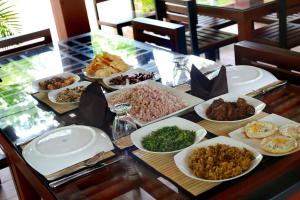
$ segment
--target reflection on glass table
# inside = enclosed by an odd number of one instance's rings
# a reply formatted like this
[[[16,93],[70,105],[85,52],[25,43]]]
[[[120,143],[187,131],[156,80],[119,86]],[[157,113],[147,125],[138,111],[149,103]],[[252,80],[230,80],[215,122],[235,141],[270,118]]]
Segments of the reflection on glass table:
[[[116,113],[115,119],[114,119],[112,127],[112,134],[113,140],[116,140],[122,137],[124,137],[131,134],[131,133],[137,129],[137,127],[128,112],[131,108],[130,104],[126,103],[115,104],[111,109],[111,111]]]
[[[219,7],[229,8],[238,9],[247,9],[259,6],[261,6],[264,4],[269,3],[274,1],[276,0],[196,0],[197,4]]]

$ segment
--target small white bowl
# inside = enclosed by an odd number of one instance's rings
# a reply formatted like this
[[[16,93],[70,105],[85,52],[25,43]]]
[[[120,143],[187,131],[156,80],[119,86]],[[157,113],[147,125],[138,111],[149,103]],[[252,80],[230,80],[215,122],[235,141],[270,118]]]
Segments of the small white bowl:
[[[56,100],[58,93],[59,93],[67,89],[68,88],[70,89],[80,86],[88,87],[87,86],[92,83],[87,81],[81,81],[83,82],[78,82],[69,86],[55,90],[48,93],[48,97],[51,102],[58,104],[70,104],[79,103],[79,101],[73,102],[57,102]]]
[[[181,149],[169,152],[158,152],[150,151],[144,148],[141,142],[144,137],[148,135],[154,131],[162,128],[168,126],[176,126],[181,129],[193,131],[197,132],[196,133],[196,137],[194,143],[195,144],[199,142],[203,139],[207,132],[204,128],[197,124],[188,120],[178,117],[172,117],[154,123],[143,127],[135,131],[131,134],[131,139],[134,145],[141,150],[147,152],[161,154],[167,154],[176,153],[184,149]]]
[[[134,85],[135,84],[118,85],[116,85],[110,84],[110,80],[118,76],[124,75],[123,76],[127,75],[132,76],[135,74],[143,73],[145,74],[149,74],[152,72],[149,72],[144,69],[140,68],[135,68],[137,69],[131,69],[125,72],[118,73],[113,75],[109,77],[103,78],[103,83],[109,88],[118,90],[130,85]],[[159,74],[155,73],[153,78],[150,80],[156,80],[160,79],[160,78]],[[142,82],[141,80],[140,82]]]
[[[41,89],[41,87],[39,85],[40,82],[48,80],[54,77],[61,77],[66,78],[72,76],[73,76],[75,80],[74,83],[73,83],[67,86],[70,86],[74,84],[80,80],[80,77],[77,75],[73,73],[69,72],[65,72],[63,73],[58,74],[51,76],[47,77],[37,80],[33,81],[32,83],[33,89],[34,89],[40,92],[45,92],[56,91],[54,90],[45,90]],[[66,87],[61,87],[64,88]],[[60,87],[59,89],[61,89]],[[56,90],[58,90],[57,88]]]
[[[188,148],[187,148],[174,156],[175,163],[177,167],[181,172],[190,177],[197,180],[209,182],[221,182],[230,180],[235,179],[244,175],[248,173],[256,167],[261,161],[263,157],[257,150],[248,145],[233,139],[232,139],[228,137],[221,136],[211,139],[203,141]],[[201,178],[194,175],[188,165],[188,157],[192,154],[193,150],[198,148],[212,146],[216,145],[219,144],[224,144],[235,147],[241,148],[245,148],[254,154],[254,159],[249,169],[243,173],[237,176],[225,179],[217,180],[210,180]]]
[[[213,122],[232,123],[240,122],[248,120],[259,114],[261,112],[262,112],[266,105],[265,103],[261,101],[251,97],[233,93],[228,93],[211,99],[204,102],[194,107],[195,112],[202,118]],[[242,98],[246,100],[248,104],[252,105],[255,109],[255,113],[254,115],[244,119],[239,120],[227,121],[220,121],[211,119],[206,115],[206,111],[211,104],[212,104],[214,100],[218,99],[221,98],[226,102],[235,102],[239,99],[237,98]]]

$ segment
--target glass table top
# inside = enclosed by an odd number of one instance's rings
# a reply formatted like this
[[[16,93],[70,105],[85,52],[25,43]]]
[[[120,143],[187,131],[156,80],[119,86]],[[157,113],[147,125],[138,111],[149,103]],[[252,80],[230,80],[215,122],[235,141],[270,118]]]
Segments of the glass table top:
[[[16,138],[16,143],[21,143],[29,138],[48,130],[65,124],[64,119],[52,111],[44,105],[40,104],[31,94],[36,92],[32,86],[32,81],[36,80],[64,72],[71,72],[79,75],[83,81],[88,78],[83,75],[82,70],[89,64],[96,54],[106,51],[116,55],[121,56],[123,60],[134,68],[142,68],[150,72],[155,72],[160,74],[160,80],[164,85],[174,86],[190,81],[189,70],[175,70],[175,64],[173,59],[182,55],[172,52],[152,47],[152,46],[126,38],[99,31],[94,33],[77,36],[61,42],[48,45],[9,56],[0,58],[0,77],[2,81],[0,84],[0,128],[13,127]],[[189,68],[193,62],[199,68],[205,68],[216,64],[214,62],[200,57],[191,56]],[[77,123],[69,121],[68,123]],[[70,119],[67,114],[66,118]]]
[[[261,6],[268,3],[274,2],[276,0],[196,0],[196,3],[199,5],[203,5],[217,7],[229,8],[234,9],[238,9],[242,10],[249,9]]]

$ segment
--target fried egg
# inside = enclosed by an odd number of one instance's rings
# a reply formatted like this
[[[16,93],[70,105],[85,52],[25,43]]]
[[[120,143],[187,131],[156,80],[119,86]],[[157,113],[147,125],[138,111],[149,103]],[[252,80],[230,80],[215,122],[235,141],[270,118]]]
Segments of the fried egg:
[[[294,138],[297,139],[295,140],[300,139],[300,124],[288,124],[281,126],[279,129],[280,134],[287,136],[289,136]]]
[[[282,135],[275,135],[263,139],[260,144],[262,149],[268,152],[278,154],[286,153],[291,151],[297,148],[297,142],[294,138]]]
[[[254,121],[250,123],[248,123],[245,127],[245,131],[246,135],[250,138],[264,138],[274,134],[278,129],[277,125],[273,123],[264,121]]]

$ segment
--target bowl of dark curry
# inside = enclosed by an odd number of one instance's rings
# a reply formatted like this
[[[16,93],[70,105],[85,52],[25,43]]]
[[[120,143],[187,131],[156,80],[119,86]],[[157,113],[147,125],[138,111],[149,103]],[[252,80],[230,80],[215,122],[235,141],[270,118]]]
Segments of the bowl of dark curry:
[[[219,96],[204,102],[198,105],[194,108],[197,114],[204,119],[215,122],[239,122],[248,120],[253,117],[259,114],[265,108],[265,103],[257,99],[247,96],[240,95],[228,93],[227,94]]]

